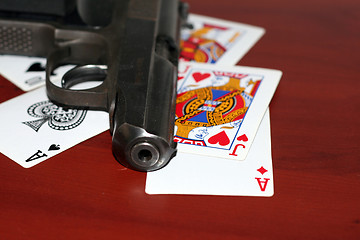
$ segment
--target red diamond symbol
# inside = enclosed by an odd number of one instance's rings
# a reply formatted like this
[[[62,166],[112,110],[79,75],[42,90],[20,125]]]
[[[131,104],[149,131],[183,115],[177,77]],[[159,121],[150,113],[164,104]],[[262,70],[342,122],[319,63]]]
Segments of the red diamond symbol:
[[[262,174],[262,175],[268,171],[269,170],[267,170],[262,166],[258,169],[256,170]]]

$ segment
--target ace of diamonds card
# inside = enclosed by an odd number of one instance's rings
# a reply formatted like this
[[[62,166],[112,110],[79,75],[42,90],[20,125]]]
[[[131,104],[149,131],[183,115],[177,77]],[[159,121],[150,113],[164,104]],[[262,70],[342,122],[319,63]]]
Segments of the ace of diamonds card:
[[[274,195],[274,186],[271,152],[270,117],[268,109],[265,113],[255,137],[253,145],[245,161],[234,161],[217,157],[204,156],[180,152],[174,157],[166,167],[157,171],[147,173],[146,187],[145,191],[149,194],[190,194],[213,195],[244,196],[260,196],[269,197]]]
[[[176,103],[175,135],[174,140],[178,143],[178,151],[183,152],[239,160],[245,159],[253,141],[260,123],[280,80],[282,73],[277,70],[235,66],[236,67],[230,67],[197,63],[181,63],[179,68],[178,81],[178,93]]]

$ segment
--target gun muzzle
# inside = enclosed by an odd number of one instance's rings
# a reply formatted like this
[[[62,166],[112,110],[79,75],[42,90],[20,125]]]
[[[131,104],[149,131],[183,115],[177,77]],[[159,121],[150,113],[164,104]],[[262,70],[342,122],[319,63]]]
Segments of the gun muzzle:
[[[116,99],[113,116],[113,152],[117,160],[124,165],[130,168],[142,171],[153,171],[165,166],[176,153],[176,144],[173,140],[175,112],[177,69],[179,46],[178,41],[181,21],[180,8],[181,3],[177,0],[164,0],[162,1],[148,1],[149,6],[144,7],[141,1],[134,1],[130,4],[126,24],[126,37],[123,43],[120,62],[121,71],[119,73]],[[155,10],[150,11],[151,7]]]

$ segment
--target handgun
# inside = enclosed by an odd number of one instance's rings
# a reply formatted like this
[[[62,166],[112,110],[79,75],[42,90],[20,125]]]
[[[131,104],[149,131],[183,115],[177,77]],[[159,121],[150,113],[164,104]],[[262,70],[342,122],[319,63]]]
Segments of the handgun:
[[[47,58],[46,69],[46,91],[50,100],[65,107],[95,109],[109,112],[110,130],[112,137],[112,150],[116,160],[126,167],[140,171],[153,171],[164,167],[176,153],[176,144],[173,140],[174,128],[177,73],[179,50],[180,27],[186,22],[188,5],[178,0],[59,0],[55,1],[41,0],[25,1],[2,0],[0,4],[0,54],[6,54],[43,57]],[[51,81],[51,74],[56,68],[73,63],[76,67],[66,73],[62,77],[60,86]],[[90,81],[100,81],[100,84],[88,89],[75,90],[73,86]]]

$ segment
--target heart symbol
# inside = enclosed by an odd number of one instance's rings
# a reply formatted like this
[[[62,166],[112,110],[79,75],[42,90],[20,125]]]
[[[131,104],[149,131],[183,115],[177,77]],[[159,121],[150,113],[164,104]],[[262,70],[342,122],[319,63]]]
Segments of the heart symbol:
[[[225,132],[226,131],[223,131],[209,138],[208,142],[211,144],[217,144],[217,143],[221,145],[221,146],[225,146],[229,144],[230,142],[230,140]]]
[[[237,140],[247,142],[248,140],[247,136],[245,135],[247,134],[244,134],[240,136],[237,138]]]
[[[195,72],[197,73],[193,73],[192,76],[196,82],[199,82],[211,76],[210,75],[209,73],[205,73],[203,74],[199,72]]]
[[[53,144],[49,147],[48,151],[59,150],[60,149],[60,145]]]

